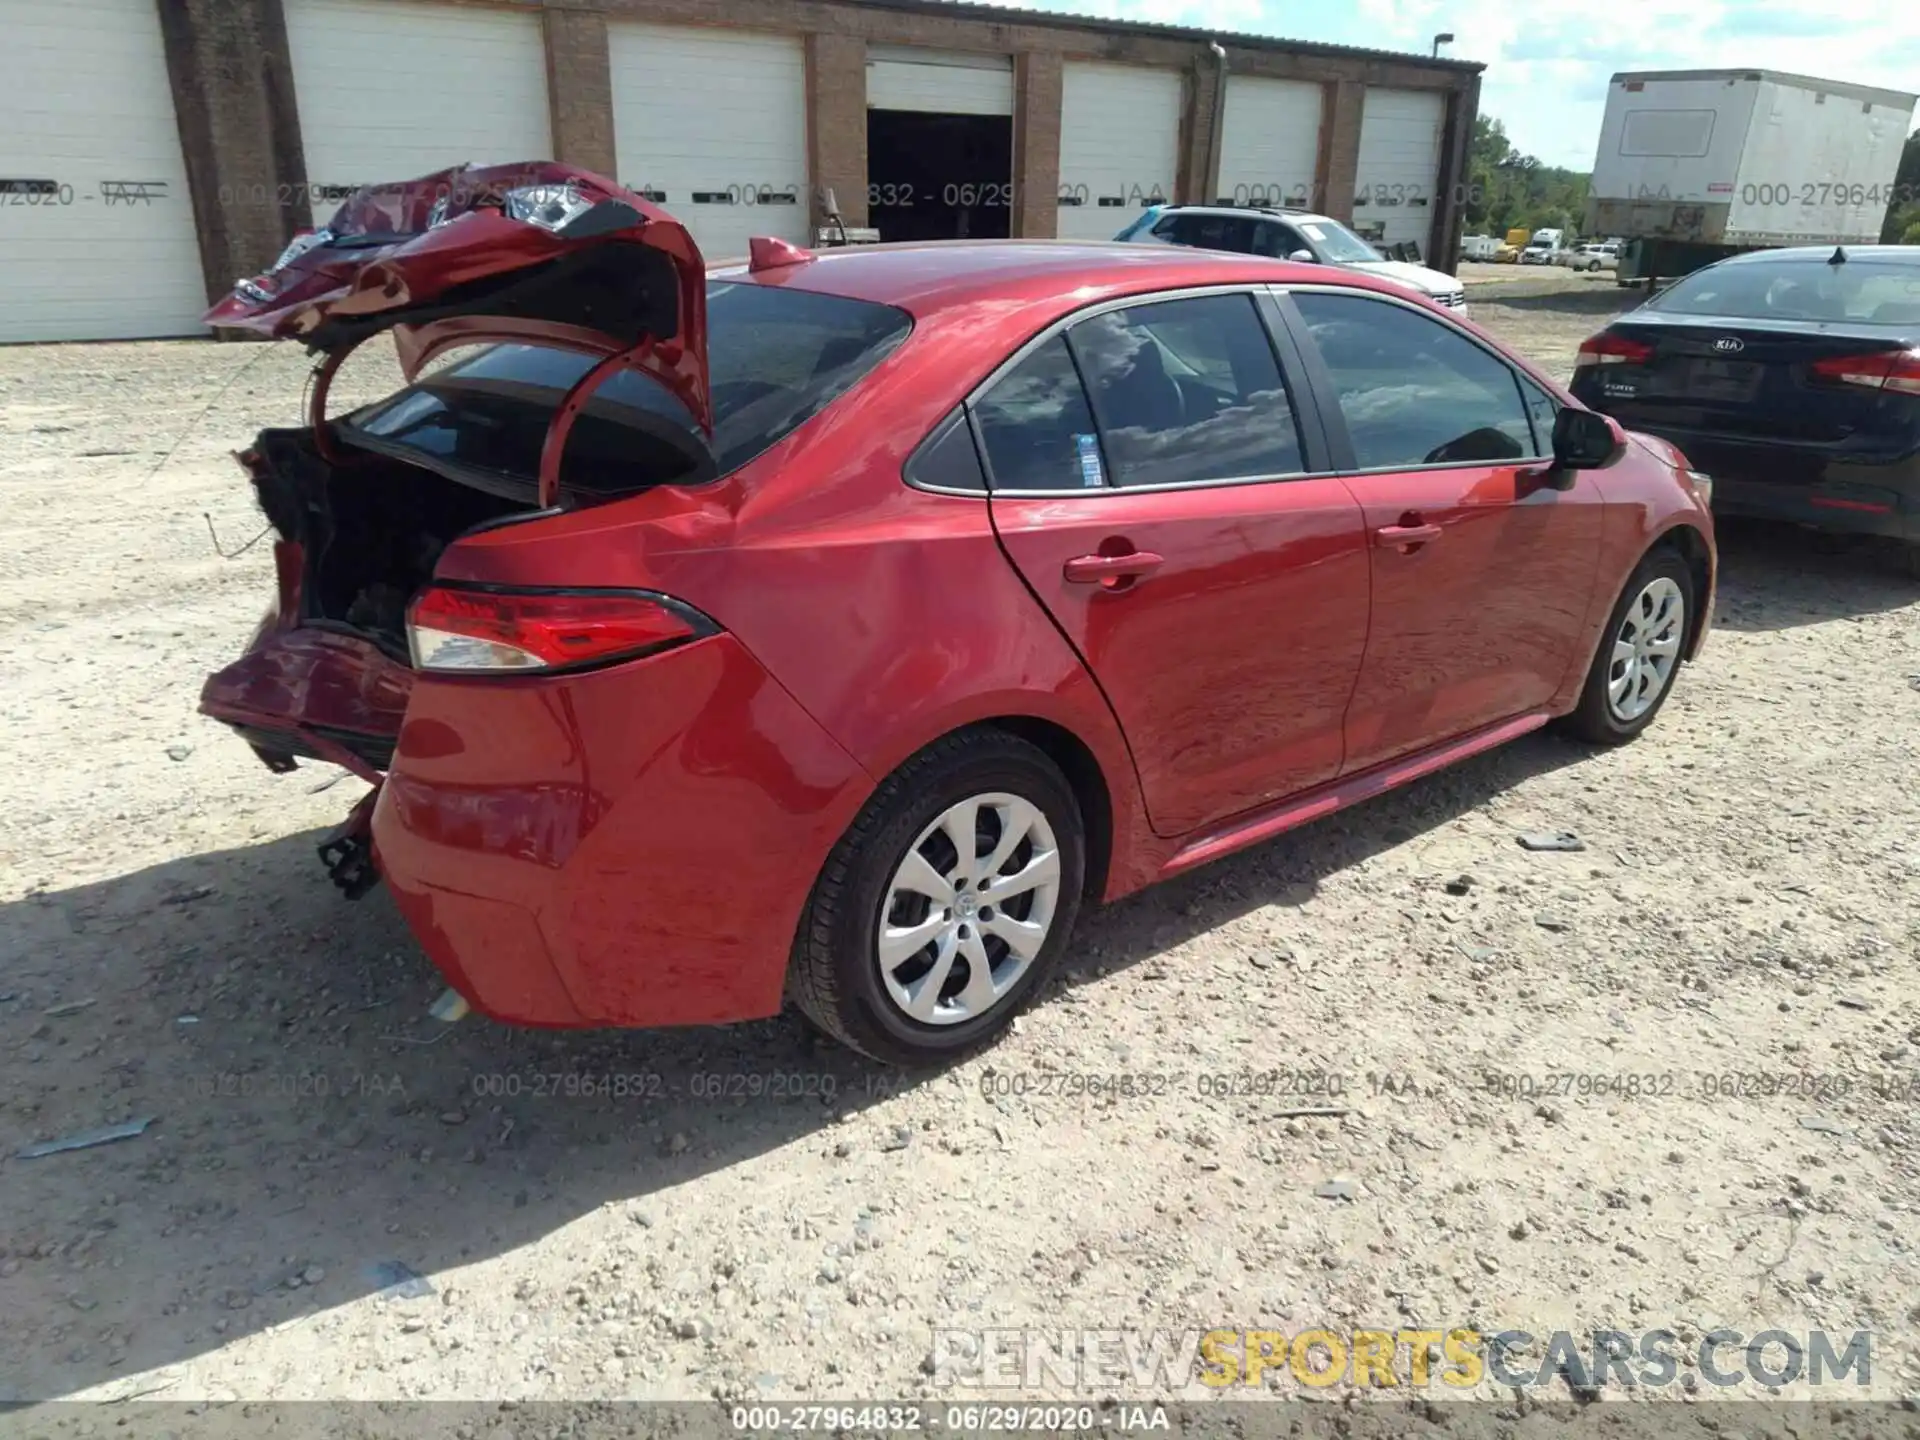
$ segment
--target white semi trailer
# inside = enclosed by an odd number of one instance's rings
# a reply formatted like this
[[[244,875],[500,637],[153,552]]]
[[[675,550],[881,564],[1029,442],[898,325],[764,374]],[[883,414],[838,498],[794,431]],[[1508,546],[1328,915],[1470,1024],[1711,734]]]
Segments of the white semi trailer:
[[[1791,245],[1877,243],[1888,204],[1920,197],[1895,195],[1895,178],[1917,98],[1912,94],[1763,70],[1624,72],[1611,79],[1585,218],[1585,233],[1622,236],[1619,283],[1676,277],[1740,251]]]

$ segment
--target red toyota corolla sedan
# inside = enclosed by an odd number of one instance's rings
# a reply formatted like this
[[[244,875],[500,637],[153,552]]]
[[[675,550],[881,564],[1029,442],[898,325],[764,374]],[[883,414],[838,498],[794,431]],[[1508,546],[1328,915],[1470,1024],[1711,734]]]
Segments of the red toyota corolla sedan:
[[[1124,895],[1559,719],[1590,741],[1623,742],[1647,727],[1706,634],[1716,568],[1706,483],[1668,443],[1625,433],[1474,327],[1406,290],[1347,271],[1190,249],[1041,242],[938,243],[809,253],[773,240],[711,273],[671,216],[602,177],[548,163],[451,172],[365,192],[209,313],[210,324],[302,339],[323,358],[306,427],[263,432],[241,459],[278,536],[278,597],[244,656],[207,680],[202,702],[277,771],[312,756],[347,765],[376,787],[321,850],[349,894],[382,879],[450,985],[490,1017],[551,1027],[712,1023],[771,1015],[789,998],[831,1035],[890,1063],[938,1062],[995,1036],[1061,960],[1082,903]],[[343,353],[390,331],[409,383],[390,397],[329,419],[325,392]]]

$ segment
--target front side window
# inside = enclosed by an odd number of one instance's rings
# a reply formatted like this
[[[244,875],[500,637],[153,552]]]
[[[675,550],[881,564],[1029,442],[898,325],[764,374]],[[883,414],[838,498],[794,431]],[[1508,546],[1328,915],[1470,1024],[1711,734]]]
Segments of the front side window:
[[[1292,227],[1276,222],[1260,222],[1256,228],[1255,254],[1277,258],[1286,258],[1298,251],[1305,250],[1311,253],[1312,249]]]
[[[1539,455],[1515,372],[1499,359],[1437,320],[1389,301],[1330,293],[1295,292],[1293,297],[1332,378],[1360,470],[1380,470],[1452,463],[1517,461]]]
[[[1554,424],[1562,404],[1550,393],[1523,374],[1518,377],[1534,440],[1534,454],[1544,456],[1552,453]]]
[[[1056,335],[1036,347],[994,385],[974,407],[995,491],[1060,490],[1103,487],[1106,481],[1092,414],[1064,336]]]
[[[1125,487],[1297,474],[1304,470],[1293,407],[1266,332],[1249,294],[1227,294],[1147,303],[1096,315],[1071,328],[1071,344],[1091,394],[1114,484]]]
[[[1243,216],[1215,214],[1177,213],[1162,221],[1155,231],[1156,236],[1178,245],[1247,253],[1254,247],[1253,220]]]

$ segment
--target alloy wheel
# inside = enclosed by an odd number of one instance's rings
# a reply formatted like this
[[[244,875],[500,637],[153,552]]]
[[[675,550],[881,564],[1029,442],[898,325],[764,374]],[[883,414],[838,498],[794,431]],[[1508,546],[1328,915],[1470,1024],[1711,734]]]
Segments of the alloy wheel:
[[[1678,583],[1664,575],[1651,579],[1628,607],[1615,636],[1607,679],[1608,710],[1621,722],[1632,722],[1648,711],[1663,696],[1678,664],[1687,604]]]
[[[878,967],[888,995],[907,1018],[940,1027],[977,1019],[1004,999],[1046,945],[1060,897],[1061,860],[1054,832],[1039,807],[1011,793],[983,793],[955,802],[924,828],[896,868],[882,902],[876,944]]]

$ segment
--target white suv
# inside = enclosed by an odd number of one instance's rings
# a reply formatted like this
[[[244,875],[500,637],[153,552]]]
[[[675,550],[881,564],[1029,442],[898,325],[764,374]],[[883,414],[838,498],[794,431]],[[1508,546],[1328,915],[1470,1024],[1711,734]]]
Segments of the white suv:
[[[1113,238],[1118,241],[1184,245],[1350,268],[1396,281],[1457,312],[1467,313],[1464,286],[1454,277],[1415,263],[1387,259],[1342,223],[1305,210],[1188,205],[1154,205]]]

